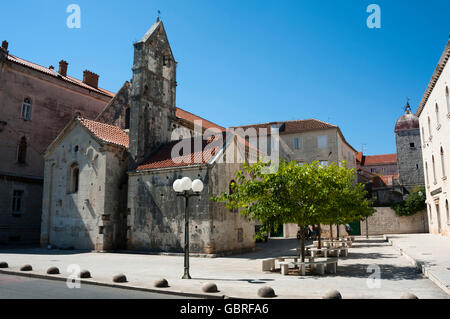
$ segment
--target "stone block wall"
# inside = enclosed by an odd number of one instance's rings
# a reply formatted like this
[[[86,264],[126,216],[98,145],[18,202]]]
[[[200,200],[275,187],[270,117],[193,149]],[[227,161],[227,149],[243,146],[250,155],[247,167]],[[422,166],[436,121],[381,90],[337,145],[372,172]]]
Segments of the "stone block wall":
[[[420,212],[410,216],[397,216],[394,210],[389,207],[376,207],[376,212],[368,218],[368,231],[369,235],[395,234],[406,233],[423,233],[428,231],[426,211]],[[361,235],[366,235],[366,222],[361,220]]]

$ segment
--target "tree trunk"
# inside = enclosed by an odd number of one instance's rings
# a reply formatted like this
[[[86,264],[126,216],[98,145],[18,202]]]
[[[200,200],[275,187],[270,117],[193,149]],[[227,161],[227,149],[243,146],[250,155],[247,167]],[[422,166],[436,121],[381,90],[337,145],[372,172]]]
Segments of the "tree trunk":
[[[317,229],[318,233],[318,248],[320,249],[322,248],[321,241],[321,225],[319,224]]]
[[[300,226],[300,239],[301,249],[300,247],[301,261],[304,262],[305,260],[305,228],[304,226]]]
[[[330,222],[330,240],[333,240],[333,232],[332,225]]]
[[[337,236],[338,240],[340,236],[339,225],[340,224],[337,224]]]

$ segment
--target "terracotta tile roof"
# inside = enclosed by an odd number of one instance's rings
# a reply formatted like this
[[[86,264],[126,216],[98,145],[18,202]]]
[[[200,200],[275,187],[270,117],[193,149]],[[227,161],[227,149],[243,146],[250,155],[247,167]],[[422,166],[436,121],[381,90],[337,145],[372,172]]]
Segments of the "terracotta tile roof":
[[[114,97],[114,93],[104,89],[100,88],[96,88],[88,85],[77,79],[70,76],[62,76],[56,71],[31,62],[25,60],[11,54],[8,54],[8,60],[10,61],[24,66],[38,71],[54,77],[59,78],[65,81],[84,88],[110,97]]]
[[[362,163],[363,157],[362,152],[357,152],[356,157],[356,161],[360,163]]]
[[[109,143],[114,144],[128,148],[129,146],[129,138],[127,134],[119,127],[90,120],[80,117],[76,119],[85,127],[95,136],[105,142]]]
[[[270,129],[272,125],[277,125],[280,129],[279,134],[286,134],[297,133],[310,130],[322,129],[333,128],[337,128],[337,126],[332,124],[327,123],[316,119],[305,119],[307,120],[286,121],[274,122],[258,124],[239,126],[237,127],[243,128],[247,128],[251,127],[258,128],[267,128],[268,135],[270,133]],[[237,128],[236,126],[232,128]]]
[[[177,107],[176,110],[176,116],[189,122],[194,123],[195,120],[201,120],[202,122],[202,126],[207,129],[212,128],[217,128],[223,131],[227,130],[223,127],[216,124],[196,115]]]
[[[362,164],[366,166],[369,165],[377,165],[384,164],[397,163],[397,154],[385,154],[381,155],[363,156],[363,162]]]
[[[209,140],[205,140],[201,137],[194,137],[187,139],[190,144],[191,142],[191,153],[182,156],[180,155],[172,159],[172,150],[175,145],[181,141],[178,140],[163,145],[146,160],[142,164],[137,167],[137,172],[138,171],[162,168],[190,166],[208,163],[214,156],[216,156],[226,143],[227,139],[236,138],[231,143],[235,142],[243,147],[248,151],[251,149],[257,154],[263,154],[241,137],[238,135],[232,135],[232,138],[223,131],[222,136],[223,145],[219,146],[216,144],[209,145],[214,142],[214,135]],[[201,143],[201,151],[194,152],[194,142]]]
[[[384,175],[378,176],[373,177],[373,187],[380,187],[393,186],[394,182],[394,180],[398,179],[398,174],[394,174],[392,175]]]
[[[143,163],[137,167],[137,171],[161,168],[178,167],[198,165],[207,163],[216,153],[212,148],[205,150],[205,147],[213,141],[213,138],[204,141],[202,136],[198,137],[194,137],[187,139],[183,142],[191,143],[191,153],[184,155],[178,155],[172,159],[172,150],[175,145],[181,141],[179,140],[170,142],[163,145],[156,151]],[[194,149],[194,144],[201,142],[201,151],[195,152]]]

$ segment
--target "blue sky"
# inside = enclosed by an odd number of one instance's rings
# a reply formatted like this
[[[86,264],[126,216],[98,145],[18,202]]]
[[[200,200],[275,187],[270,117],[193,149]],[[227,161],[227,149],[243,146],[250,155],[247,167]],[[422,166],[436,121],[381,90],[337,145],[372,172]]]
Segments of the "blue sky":
[[[100,86],[116,92],[126,80],[130,80],[133,54],[133,42],[139,40],[153,23],[159,9],[178,65],[177,106],[204,117],[225,127],[264,122],[314,118],[338,125],[349,143],[356,149],[369,154],[395,153],[394,125],[397,118],[403,114],[403,107],[408,96],[414,111],[420,101],[450,34],[450,0],[413,1],[409,0],[291,0],[214,0],[102,1],[62,0],[31,1],[16,0],[3,3],[0,13],[0,40],[7,39],[11,53],[45,66],[53,65],[57,67],[59,60],[64,59],[69,62],[68,74],[82,79],[82,71],[88,69],[100,75]],[[381,29],[369,29],[366,24],[367,16],[366,8],[373,2],[381,7]],[[70,29],[66,26],[67,6],[73,3],[81,7],[81,29]]]

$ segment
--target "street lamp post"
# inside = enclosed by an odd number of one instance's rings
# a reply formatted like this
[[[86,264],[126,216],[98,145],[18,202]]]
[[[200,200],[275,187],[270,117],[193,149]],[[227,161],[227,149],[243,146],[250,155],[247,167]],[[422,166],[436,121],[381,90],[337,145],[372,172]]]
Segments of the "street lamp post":
[[[188,177],[184,177],[176,180],[173,184],[173,188],[177,195],[185,198],[185,237],[184,260],[184,274],[182,279],[191,279],[189,272],[189,217],[188,206],[189,198],[193,196],[199,196],[201,191],[203,190],[203,183],[201,180],[197,179],[193,181]]]

